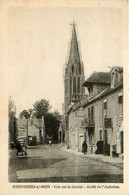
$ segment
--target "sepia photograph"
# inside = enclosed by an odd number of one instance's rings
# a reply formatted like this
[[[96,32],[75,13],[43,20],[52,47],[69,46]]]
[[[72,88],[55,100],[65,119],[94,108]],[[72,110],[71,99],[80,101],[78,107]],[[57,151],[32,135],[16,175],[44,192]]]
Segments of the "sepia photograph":
[[[8,149],[8,183],[17,189],[17,185],[30,184],[40,184],[39,188],[61,188],[57,185],[66,184],[65,188],[70,188],[67,185],[73,184],[73,188],[103,188],[118,189],[120,184],[124,184],[124,163],[125,159],[124,126],[124,88],[123,88],[125,80],[124,74],[126,66],[124,61],[125,43],[125,17],[123,8],[125,4],[120,7],[117,1],[115,6],[100,6],[99,4],[83,6],[9,6],[7,10],[7,61],[8,65],[7,76],[8,88],[7,92],[8,100],[8,133],[6,138],[8,142],[6,146]],[[101,185],[97,187],[97,183]]]

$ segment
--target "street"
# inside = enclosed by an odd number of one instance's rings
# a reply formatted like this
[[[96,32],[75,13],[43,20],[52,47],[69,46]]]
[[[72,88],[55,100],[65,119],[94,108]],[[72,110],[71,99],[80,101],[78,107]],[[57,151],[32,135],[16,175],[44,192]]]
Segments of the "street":
[[[60,144],[54,144],[50,147],[49,145],[40,145],[34,146],[28,149],[28,153],[27,157],[18,156],[14,155],[10,157],[9,162],[9,182],[74,182],[84,182],[93,183],[97,182],[102,183],[123,183],[123,170],[120,168],[107,163],[97,161],[93,159],[89,158],[85,156],[80,156],[76,154],[71,154],[68,150],[64,151],[61,149],[62,145]]]

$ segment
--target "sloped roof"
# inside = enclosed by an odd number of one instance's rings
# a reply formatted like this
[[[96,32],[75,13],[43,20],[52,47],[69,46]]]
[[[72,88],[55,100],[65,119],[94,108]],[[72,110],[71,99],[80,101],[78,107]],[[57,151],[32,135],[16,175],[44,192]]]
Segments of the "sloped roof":
[[[36,125],[36,127],[37,125],[40,129],[43,125],[44,120],[43,122],[42,119],[18,119],[17,122],[17,126],[20,130],[20,128],[23,129],[27,127],[27,120],[28,122],[28,126]]]
[[[93,83],[97,83],[110,84],[111,80],[111,73],[109,72],[93,72],[89,78],[87,79],[83,85],[84,86],[89,86],[89,84]]]
[[[123,81],[118,84],[118,85],[113,88],[111,88],[109,87],[104,90],[92,99],[89,100],[83,104],[83,107],[87,106],[89,104],[93,103],[93,102],[98,100],[99,99],[104,97],[118,90],[123,87]]]

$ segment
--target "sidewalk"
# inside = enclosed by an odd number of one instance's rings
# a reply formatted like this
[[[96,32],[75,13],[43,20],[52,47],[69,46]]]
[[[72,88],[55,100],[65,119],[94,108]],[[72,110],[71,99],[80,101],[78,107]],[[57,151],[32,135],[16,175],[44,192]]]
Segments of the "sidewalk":
[[[9,148],[8,153],[9,158],[13,156],[16,156],[17,150],[16,149],[12,150],[10,149]]]
[[[103,162],[109,164],[120,168],[123,169],[123,161],[121,157],[114,157],[114,158],[110,156],[105,156],[101,154],[88,154],[84,155],[83,153],[79,152],[76,150],[69,149],[65,148],[68,146],[63,146],[59,148],[61,149],[61,150],[75,154],[80,156],[84,158],[89,158],[93,160],[95,160],[99,162]]]

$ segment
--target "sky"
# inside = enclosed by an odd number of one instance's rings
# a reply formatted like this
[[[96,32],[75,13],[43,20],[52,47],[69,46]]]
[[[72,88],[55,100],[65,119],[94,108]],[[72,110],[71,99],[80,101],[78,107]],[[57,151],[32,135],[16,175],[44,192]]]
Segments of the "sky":
[[[74,20],[76,24],[77,38],[78,38],[80,54],[84,65],[85,79],[87,79],[93,71],[110,71],[109,67],[116,66],[122,66],[123,50],[123,14],[122,9],[118,8],[102,7],[66,8],[60,8],[22,7],[10,7],[8,11],[8,94],[15,101],[17,117],[22,110],[32,108],[32,105],[37,101],[41,99],[47,99],[52,107],[52,111],[57,110],[62,114],[62,104],[64,101],[64,68],[65,68],[69,53],[71,36],[71,30],[72,26],[70,25]]]

